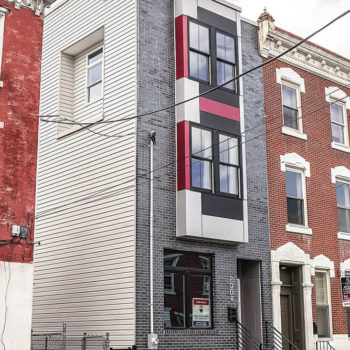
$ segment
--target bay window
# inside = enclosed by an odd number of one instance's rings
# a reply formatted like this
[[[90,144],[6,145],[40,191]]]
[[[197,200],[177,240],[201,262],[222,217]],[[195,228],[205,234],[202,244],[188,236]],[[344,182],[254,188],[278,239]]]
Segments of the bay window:
[[[165,249],[164,256],[164,328],[212,328],[212,302],[211,283],[212,279],[211,264],[211,255],[200,254],[189,252],[176,252]],[[171,284],[168,276],[173,276]],[[169,294],[170,286],[174,289]]]
[[[209,40],[209,28],[205,26],[189,21],[190,34],[189,61],[190,72],[190,76],[197,79],[204,81],[209,82],[210,53]]]
[[[237,137],[221,133],[215,130],[209,130],[193,125],[191,128],[191,183],[193,188],[198,189],[218,194],[240,197],[240,172],[239,149],[239,141]]]
[[[292,170],[286,170],[286,185],[287,205],[288,219],[288,223],[292,224],[301,225],[305,226],[305,210],[304,185],[304,175],[302,171]]]
[[[339,231],[341,232],[350,233],[350,184],[348,183],[337,181],[336,184],[337,208],[338,206],[338,221]]]

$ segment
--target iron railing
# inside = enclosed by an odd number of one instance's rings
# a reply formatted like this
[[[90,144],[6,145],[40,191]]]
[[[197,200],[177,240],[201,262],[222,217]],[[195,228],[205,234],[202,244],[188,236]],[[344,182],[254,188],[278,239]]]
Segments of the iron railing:
[[[237,320],[239,319],[235,319],[234,321],[236,329],[236,333],[237,349],[240,350],[262,350],[264,349],[263,345],[260,340],[253,335],[242,323]]]
[[[316,349],[319,350],[335,350],[335,348],[331,346],[331,344],[327,341],[318,340],[316,343]]]
[[[299,350],[299,348],[295,345],[288,339],[278,330],[271,324],[270,324],[267,320],[265,324],[266,338],[266,346],[268,350]]]

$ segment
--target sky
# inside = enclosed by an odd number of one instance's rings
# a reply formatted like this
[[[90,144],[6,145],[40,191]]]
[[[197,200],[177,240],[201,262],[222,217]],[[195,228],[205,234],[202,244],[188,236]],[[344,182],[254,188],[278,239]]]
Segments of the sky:
[[[282,0],[230,0],[234,3],[238,5],[242,8],[242,16],[255,21],[256,21],[266,6],[268,12],[275,18],[275,25],[302,37],[306,37],[342,13],[350,8],[350,0],[294,0],[290,1]],[[350,13],[311,39],[311,41],[320,45],[345,57],[350,59]]]

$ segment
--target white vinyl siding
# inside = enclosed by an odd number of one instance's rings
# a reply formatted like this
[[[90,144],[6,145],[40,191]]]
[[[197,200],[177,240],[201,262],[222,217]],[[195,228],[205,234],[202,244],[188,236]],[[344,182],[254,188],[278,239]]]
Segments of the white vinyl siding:
[[[135,179],[136,173],[136,140],[134,135],[120,138],[99,136],[83,129],[57,139],[57,124],[42,122],[40,124],[40,135],[38,161],[35,239],[41,245],[35,247],[34,268],[33,331],[39,333],[60,331],[63,322],[67,322],[68,335],[81,335],[85,332],[95,334],[110,332],[112,347],[127,348],[135,343],[135,252],[136,228],[135,224],[136,202]],[[83,121],[103,111],[105,121],[114,120],[136,114],[136,0],[126,0],[113,3],[77,0],[69,0],[46,17],[44,32],[40,113],[46,115],[73,116],[74,120]],[[103,99],[89,104],[86,99],[86,55],[92,48],[75,56],[63,54],[64,50],[104,26],[104,56]],[[108,134],[128,134],[136,132],[136,120],[126,122],[96,125],[90,127],[95,131]],[[83,78],[72,85],[72,73],[62,68],[72,67],[73,58],[75,72]],[[60,125],[63,129],[72,127]]]

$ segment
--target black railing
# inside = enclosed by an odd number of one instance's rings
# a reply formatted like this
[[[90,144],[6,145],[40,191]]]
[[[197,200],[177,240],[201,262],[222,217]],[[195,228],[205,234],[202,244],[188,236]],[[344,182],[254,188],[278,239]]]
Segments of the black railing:
[[[236,329],[237,350],[262,350],[264,349],[263,345],[258,338],[257,338],[241,323],[236,319],[234,321]]]
[[[299,348],[295,345],[288,339],[278,330],[271,324],[268,322],[265,323],[266,339],[266,346],[268,350],[299,350]]]
[[[335,350],[334,347],[332,347],[328,341],[326,341],[318,340],[316,343],[316,349],[319,350]]]

